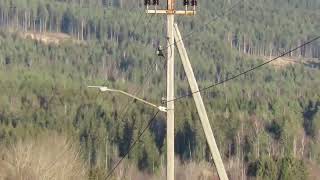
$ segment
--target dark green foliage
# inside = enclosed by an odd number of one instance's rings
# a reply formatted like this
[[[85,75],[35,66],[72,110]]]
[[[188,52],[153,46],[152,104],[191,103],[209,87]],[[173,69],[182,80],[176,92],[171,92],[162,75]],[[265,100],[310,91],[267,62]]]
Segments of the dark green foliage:
[[[289,156],[284,158],[280,161],[280,170],[279,179],[284,180],[303,180],[307,179],[307,171],[303,161],[299,160],[297,160],[294,158]]]
[[[252,164],[251,165],[249,170],[248,175],[257,177],[257,179],[266,180],[302,180],[307,179],[307,169],[303,161],[295,159],[294,157],[290,156],[286,156],[280,159],[274,159],[268,156],[262,156],[259,160]]]
[[[304,127],[305,129],[307,134],[313,137],[315,137],[317,133],[318,129],[318,123],[316,117],[317,113],[319,112],[320,102],[313,103],[311,100],[308,105],[305,109],[303,114],[304,118]]]
[[[142,10],[128,10],[138,6],[137,1],[65,0],[0,0],[0,144],[9,144],[21,137],[34,136],[48,129],[69,134],[80,141],[82,148],[82,156],[90,165],[92,177],[100,177],[128,152],[130,146],[146,125],[154,111],[150,108],[136,102],[131,103],[126,97],[91,90],[86,85],[103,85],[128,91],[157,104],[161,104],[161,97],[165,95],[165,59],[155,56],[155,49],[160,45],[165,46],[166,42],[162,18],[152,16],[149,23]],[[320,152],[318,142],[320,135],[320,90],[320,70],[313,64],[319,64],[320,50],[319,41],[289,55],[300,63],[279,67],[269,65],[233,80],[202,92],[217,143],[225,162],[237,160],[243,169],[248,168],[248,175],[263,179],[306,179],[307,171],[303,160],[308,159],[320,163]],[[319,34],[319,0],[300,1],[296,0],[246,0],[247,3],[235,8],[232,13],[214,21],[202,28],[202,24],[229,7],[236,1],[216,1],[202,0],[199,5],[201,9],[195,18],[176,18],[183,35],[195,31],[184,40],[189,52],[195,74],[201,88],[220,82],[261,63],[270,56],[275,56],[288,49],[293,48]],[[193,101],[189,97],[176,102],[175,141],[176,154],[183,161],[193,160],[198,161],[211,158]],[[142,138],[128,156],[129,161],[135,163],[139,169],[151,173],[156,173],[166,154],[166,129],[165,114],[159,114]],[[25,31],[61,33],[67,33],[71,39],[55,44],[47,44],[25,38],[21,36]],[[176,75],[176,97],[187,94],[189,90],[183,69],[177,56]],[[16,6],[16,12],[10,10],[10,2]]]
[[[271,135],[272,133],[273,138],[278,139],[281,137],[281,131],[282,131],[281,127],[277,122],[273,121],[272,121],[270,125],[267,126],[267,130]]]
[[[279,170],[278,170],[277,166],[277,162],[273,160],[273,159],[266,156],[263,157],[259,159],[257,163],[257,174],[256,172],[257,179],[266,180],[276,180],[278,179],[277,175]]]
[[[176,132],[175,141],[175,150],[177,154],[181,155],[181,158],[184,159],[188,159],[192,158],[192,153],[194,152],[196,143],[196,134],[195,132],[189,123],[185,123],[182,130],[178,130],[180,131]]]

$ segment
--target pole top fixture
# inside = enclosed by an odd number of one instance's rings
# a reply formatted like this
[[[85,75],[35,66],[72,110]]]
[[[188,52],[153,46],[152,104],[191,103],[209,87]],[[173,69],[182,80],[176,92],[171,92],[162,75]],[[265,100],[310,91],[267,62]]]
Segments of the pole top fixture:
[[[197,0],[180,0],[182,1],[185,8],[182,10],[177,10],[175,7],[175,1],[177,0],[167,0],[167,8],[161,8],[160,1],[161,0],[144,0],[144,2],[146,9],[146,13],[149,14],[157,14],[176,15],[186,15],[191,16],[196,15],[196,6],[198,5]]]

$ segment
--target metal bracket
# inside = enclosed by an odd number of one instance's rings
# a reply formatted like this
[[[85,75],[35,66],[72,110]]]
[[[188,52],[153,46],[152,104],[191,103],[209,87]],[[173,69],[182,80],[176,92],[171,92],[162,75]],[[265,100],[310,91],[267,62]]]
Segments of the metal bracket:
[[[163,112],[167,112],[167,108],[162,106],[159,106],[158,109]]]

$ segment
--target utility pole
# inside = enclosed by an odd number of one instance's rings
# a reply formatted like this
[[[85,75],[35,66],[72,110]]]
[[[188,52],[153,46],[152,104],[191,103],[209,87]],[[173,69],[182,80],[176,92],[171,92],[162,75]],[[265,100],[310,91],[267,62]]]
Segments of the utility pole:
[[[184,10],[175,10],[175,0],[167,0],[167,9],[164,10],[158,9],[159,4],[159,0],[153,0],[152,4],[154,7],[154,9],[148,9],[151,4],[151,0],[145,0],[146,13],[151,14],[163,14],[167,15],[167,100],[167,168],[167,180],[174,180],[174,120],[174,55],[175,41],[178,48],[185,72],[186,72],[188,81],[192,92],[196,92],[193,96],[201,121],[205,134],[214,162],[221,180],[228,180],[228,178],[218,149],[203,102],[192,68],[177,25],[174,22],[174,15],[195,15],[196,13],[197,0],[183,0],[185,8]],[[190,1],[191,1],[192,10],[189,10]]]
[[[174,46],[171,45],[174,44],[174,31],[173,27],[174,23],[174,1],[176,0],[168,0],[167,3],[167,7],[168,11],[167,16],[167,67],[167,100],[169,99],[173,99],[174,97]],[[174,101],[170,102],[167,102],[167,180],[174,180]]]

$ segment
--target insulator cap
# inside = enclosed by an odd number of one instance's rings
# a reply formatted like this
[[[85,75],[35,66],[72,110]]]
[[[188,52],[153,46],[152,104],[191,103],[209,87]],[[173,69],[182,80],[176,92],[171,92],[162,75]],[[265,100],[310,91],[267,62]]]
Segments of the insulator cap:
[[[159,0],[153,0],[153,5],[159,5]]]
[[[184,0],[183,3],[184,6],[188,6],[190,3],[190,1],[188,0]]]
[[[150,6],[151,4],[151,0],[144,0],[144,5],[146,6]]]
[[[197,6],[198,5],[197,0],[191,0],[191,6]]]

